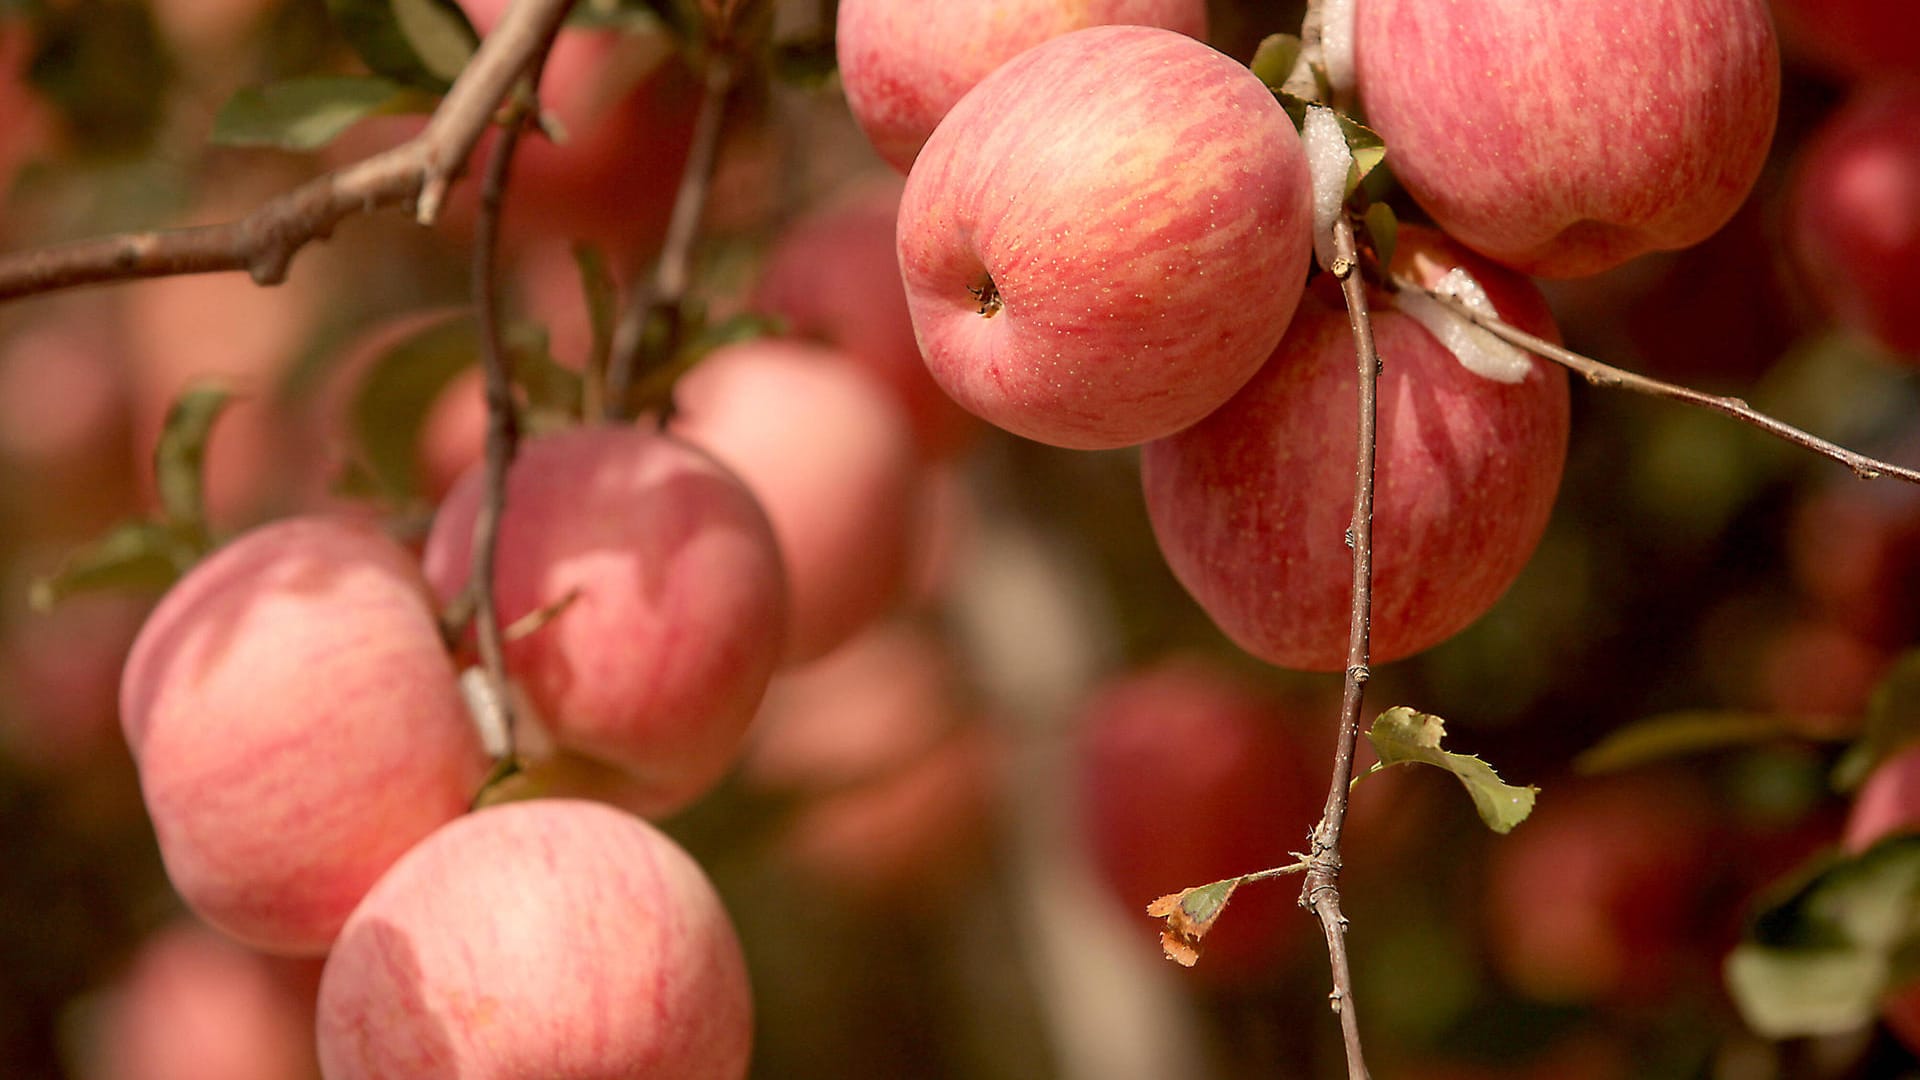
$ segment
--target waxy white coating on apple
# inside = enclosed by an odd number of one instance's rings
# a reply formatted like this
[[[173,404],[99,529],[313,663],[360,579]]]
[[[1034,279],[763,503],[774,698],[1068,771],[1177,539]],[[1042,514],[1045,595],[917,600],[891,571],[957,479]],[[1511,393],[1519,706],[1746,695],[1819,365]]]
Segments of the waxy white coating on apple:
[[[1124,447],[1178,431],[1214,410],[1250,378],[1286,327],[1303,286],[1311,240],[1310,184],[1299,136],[1267,88],[1243,66],[1182,34],[1139,27],[1100,27],[1052,39],[999,68],[956,105],[922,150],[903,194],[898,231],[899,254],[917,337],[933,377],[964,407],[1011,432],[1058,446],[1085,449]]]

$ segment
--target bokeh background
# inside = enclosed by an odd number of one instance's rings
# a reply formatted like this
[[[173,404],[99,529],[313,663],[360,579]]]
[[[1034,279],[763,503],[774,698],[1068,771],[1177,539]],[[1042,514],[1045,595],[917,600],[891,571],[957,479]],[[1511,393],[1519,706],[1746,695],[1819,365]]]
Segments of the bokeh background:
[[[1339,679],[1271,671],[1235,652],[1174,582],[1154,549],[1131,452],[1071,453],[974,430],[925,465],[915,585],[874,628],[827,660],[776,685],[747,762],[718,792],[667,825],[713,874],[742,932],[759,1008],[755,1076],[952,1078],[1331,1076],[1342,1070],[1323,947],[1289,880],[1243,891],[1193,971],[1164,962],[1145,905],[1157,894],[1291,859],[1324,799]],[[1837,839],[1849,805],[1829,780],[1880,682],[1920,634],[1920,490],[1848,472],[1698,409],[1576,385],[1569,465],[1551,526],[1528,569],[1495,610],[1450,643],[1376,672],[1368,712],[1403,703],[1447,718],[1452,744],[1543,790],[1535,817],[1504,839],[1484,830],[1457,785],[1439,771],[1394,771],[1357,789],[1343,885],[1364,1031],[1375,1074],[1386,1077],[1885,1077],[1920,1075],[1911,1053],[1882,1028],[1779,1044],[1750,1033],[1728,1001],[1720,967],[1759,895]],[[209,448],[211,511],[220,530],[341,502],[357,464],[340,402],[421,311],[463,317],[471,208],[426,231],[389,212],[355,219],[298,258],[286,285],[259,290],[237,275],[148,282],[0,306],[0,1074],[21,1079],[309,1076],[314,963],[255,958],[194,924],[166,885],[115,715],[118,668],[152,594],[103,590],[34,612],[30,586],[115,523],[152,510],[148,462],[165,407],[191,378],[217,374],[241,392]],[[312,175],[401,138],[415,120],[382,117],[315,153],[211,147],[212,117],[237,88],[289,75],[356,69],[319,0],[53,0],[0,6],[0,244],[10,251],[114,230],[229,218]],[[1784,244],[1788,196],[1803,148],[1842,105],[1888,74],[1839,65],[1818,21],[1783,23],[1785,90],[1772,158],[1745,208],[1707,244],[1548,290],[1568,344],[1613,364],[1727,393],[1852,447],[1920,467],[1920,360],[1831,321]],[[778,10],[783,76],[756,75],[737,98],[696,262],[695,295],[720,314],[744,310],[769,252],[809,213],[892,192],[817,59],[834,5],[797,0]],[[530,163],[509,214],[513,316],[544,327],[557,358],[582,349],[584,311],[567,241],[591,239],[625,282],[644,274],[664,228],[696,95],[667,38],[635,39],[601,176],[549,178]],[[434,495],[474,452],[471,398],[414,408],[421,455],[377,506],[415,536]],[[1682,711],[1755,717],[1752,739],[1598,774],[1580,756],[1627,724]],[[1216,0],[1211,43],[1245,61],[1265,34],[1297,29],[1299,5]]]

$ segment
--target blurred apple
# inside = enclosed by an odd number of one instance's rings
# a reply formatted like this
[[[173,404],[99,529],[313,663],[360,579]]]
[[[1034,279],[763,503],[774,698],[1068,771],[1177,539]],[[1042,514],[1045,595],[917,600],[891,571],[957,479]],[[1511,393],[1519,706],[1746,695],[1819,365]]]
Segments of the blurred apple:
[[[0,703],[0,743],[12,758],[38,767],[65,772],[95,762],[116,743],[118,728],[117,678],[147,610],[146,601],[122,594],[99,593],[68,598],[46,615],[27,614],[8,622],[0,633],[0,686],[6,687],[6,700]]]
[[[126,463],[129,443],[130,404],[115,309],[86,296],[74,302],[45,304],[38,316],[0,343],[0,468],[17,481],[8,527],[26,535],[69,537],[97,532],[129,511],[134,493]]]
[[[1787,554],[1794,582],[1814,604],[1816,614],[1868,642],[1885,647],[1903,646],[1920,627],[1920,496],[1910,486],[1898,484],[1859,485],[1849,479],[1814,492],[1794,509],[1787,535]]]
[[[1920,269],[1920,57],[1916,57],[1910,79],[1865,86],[1800,150],[1786,224],[1788,246],[1814,296],[1840,324],[1867,335],[1913,363],[1920,363],[1920,305],[1915,304],[1913,282]],[[1920,27],[1920,7],[1908,6],[1905,21]]]
[[[801,800],[785,834],[785,853],[803,872],[833,888],[871,899],[923,894],[977,869],[988,839],[995,779],[995,740],[963,699],[954,660],[945,644],[926,630],[902,621],[873,625],[825,657],[781,674],[770,687],[742,768],[742,777],[755,788]]]
[[[1783,47],[1790,53],[1803,56],[1845,76],[1911,75],[1920,69],[1920,7],[1907,0],[1771,0],[1780,28]]]
[[[130,968],[104,998],[82,1055],[81,1080],[318,1080],[313,1014],[319,974],[319,963],[266,957],[238,945],[198,924],[183,922],[162,929],[143,943]]]
[[[1327,791],[1322,773],[1331,757],[1285,706],[1204,657],[1182,654],[1112,678],[1096,688],[1075,715],[1074,783],[1082,838],[1121,909],[1143,916],[1147,905],[1159,896],[1233,876],[1292,863],[1318,817]],[[1311,918],[1296,908],[1297,882],[1287,879],[1250,884],[1238,891],[1205,943],[1205,954],[1197,969],[1203,976],[1236,981],[1271,972],[1311,925]]]

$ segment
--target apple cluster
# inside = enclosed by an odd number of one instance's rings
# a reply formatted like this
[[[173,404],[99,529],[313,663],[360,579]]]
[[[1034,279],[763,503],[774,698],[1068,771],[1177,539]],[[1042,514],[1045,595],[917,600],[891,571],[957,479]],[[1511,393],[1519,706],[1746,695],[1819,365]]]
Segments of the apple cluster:
[[[1282,667],[1335,671],[1345,666],[1350,583],[1347,523],[1355,445],[1353,351],[1338,290],[1328,275],[1306,288],[1314,221],[1307,155],[1293,124],[1260,78],[1200,42],[1205,16],[1198,3],[993,3],[958,16],[940,3],[842,3],[837,44],[850,107],[880,154],[908,175],[897,224],[898,261],[926,369],[959,406],[1013,433],[1057,446],[1092,450],[1137,446],[1153,529],[1174,574],[1227,635],[1250,653]],[[1779,72],[1772,21],[1762,0],[1617,5],[1600,0],[1429,3],[1367,0],[1335,8],[1328,67],[1345,72],[1399,179],[1438,228],[1406,227],[1387,271],[1421,289],[1469,280],[1503,320],[1550,340],[1558,337],[1543,300],[1524,275],[1583,276],[1704,239],[1731,216],[1759,174],[1778,112]],[[1564,372],[1517,354],[1504,372],[1469,364],[1441,325],[1399,298],[1384,275],[1370,291],[1381,361],[1372,658],[1387,662],[1438,644],[1484,613],[1515,579],[1544,532],[1567,451],[1568,407]]]

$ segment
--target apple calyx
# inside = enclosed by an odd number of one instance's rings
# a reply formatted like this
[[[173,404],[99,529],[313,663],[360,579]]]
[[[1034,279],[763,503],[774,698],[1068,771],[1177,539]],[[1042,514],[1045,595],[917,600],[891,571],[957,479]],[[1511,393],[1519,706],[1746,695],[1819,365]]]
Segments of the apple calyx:
[[[968,291],[978,302],[978,314],[985,318],[991,318],[1002,309],[1003,303],[996,285],[990,276],[984,276],[980,285],[968,287]]]

